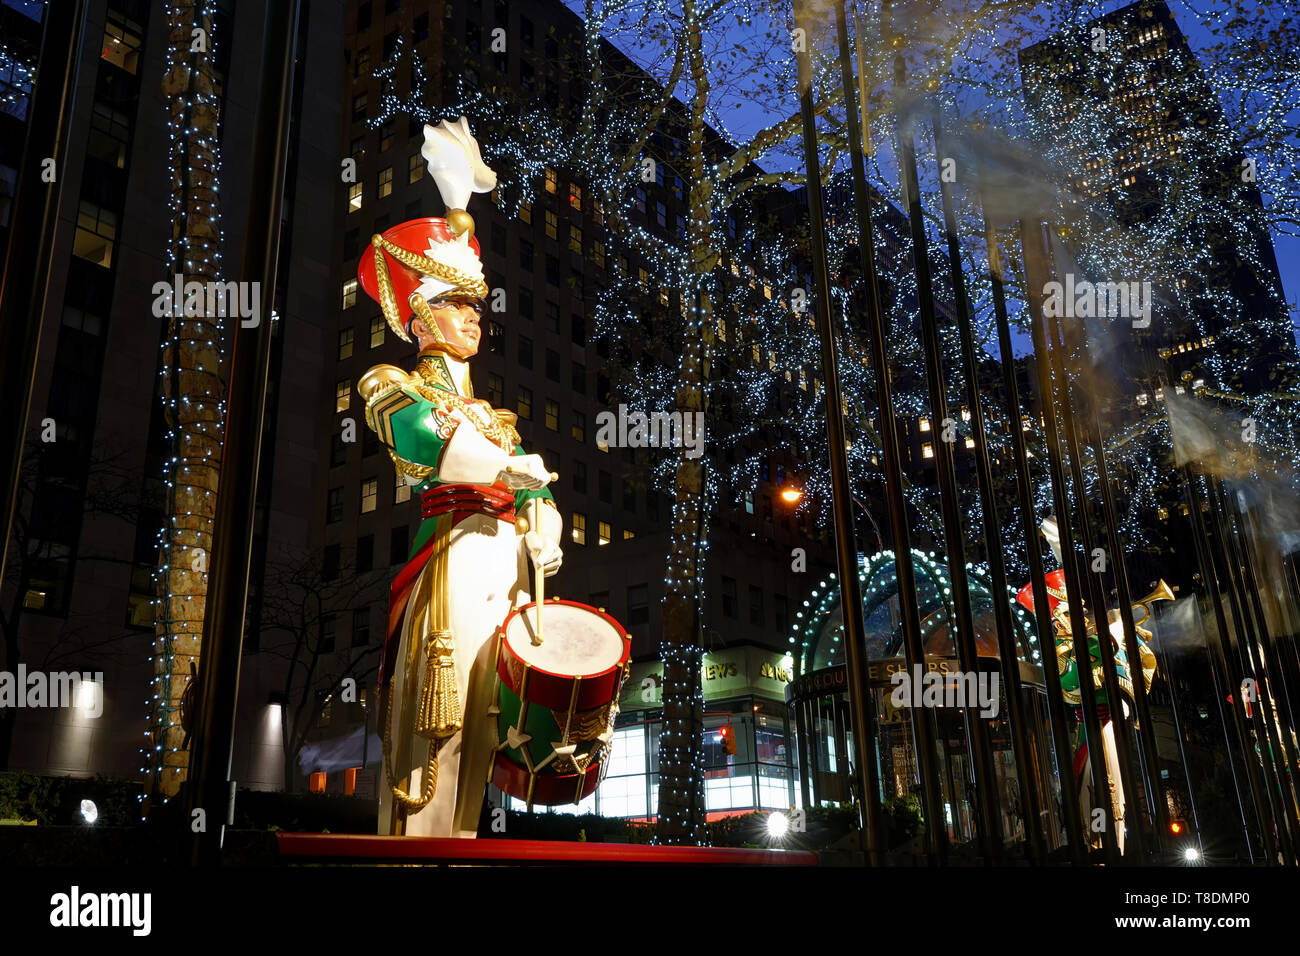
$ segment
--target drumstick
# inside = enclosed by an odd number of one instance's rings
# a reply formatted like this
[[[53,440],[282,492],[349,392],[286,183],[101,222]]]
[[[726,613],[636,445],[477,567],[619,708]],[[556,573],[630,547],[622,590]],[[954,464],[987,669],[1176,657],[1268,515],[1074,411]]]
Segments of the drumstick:
[[[541,645],[543,641],[542,626],[542,609],[544,601],[544,582],[545,576],[543,567],[541,563],[541,550],[533,558],[535,581],[536,618],[535,633],[532,640],[533,645]],[[533,530],[540,536],[540,497],[533,497],[531,501]]]

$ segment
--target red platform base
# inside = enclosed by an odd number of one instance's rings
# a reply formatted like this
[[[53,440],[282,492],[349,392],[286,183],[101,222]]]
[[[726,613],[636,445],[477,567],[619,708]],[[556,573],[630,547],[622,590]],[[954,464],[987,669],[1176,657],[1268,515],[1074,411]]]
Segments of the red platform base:
[[[817,855],[809,851],[688,847],[498,839],[465,839],[368,835],[281,833],[276,833],[279,860],[289,863],[401,863],[511,865],[724,865],[817,866]]]

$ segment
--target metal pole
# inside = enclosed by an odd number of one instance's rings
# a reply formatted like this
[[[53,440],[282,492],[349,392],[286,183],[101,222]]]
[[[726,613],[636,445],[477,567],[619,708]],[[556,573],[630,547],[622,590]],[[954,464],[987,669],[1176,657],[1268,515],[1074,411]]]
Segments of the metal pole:
[[[1077,865],[1086,862],[1087,847],[1077,794],[1073,784],[1072,747],[1069,741],[1069,723],[1064,707],[1059,674],[1056,666],[1055,629],[1049,610],[1037,519],[1033,504],[1027,452],[1021,425],[1022,414],[1006,305],[1001,260],[995,234],[986,219],[985,226],[1003,380],[1016,476],[1018,505],[1022,516],[1036,622],[1038,627],[1040,660],[1047,692],[1047,708],[1053,743],[1053,754],[1062,793],[1062,808],[1071,861]]]
[[[1045,429],[1045,446],[1058,524],[1071,634],[1094,795],[1108,794],[1109,784],[1104,765],[1104,748],[1090,671],[1086,621],[1082,604],[1083,590],[1072,528],[1068,489],[1060,457],[1060,441],[1056,419],[1056,398],[1047,346],[1042,292],[1047,274],[1046,253],[1041,223],[1021,221],[1021,233],[1025,270],[1026,295],[1030,303],[1030,324],[1039,384],[1039,401]],[[1101,833],[1104,856],[1109,863],[1118,863],[1113,826],[1106,826]]]
[[[1297,697],[1300,693],[1300,677],[1286,651],[1284,642],[1291,625],[1286,611],[1291,610],[1274,595],[1270,595],[1271,604],[1277,615],[1280,632],[1275,634],[1265,626],[1268,642],[1267,647],[1271,652],[1276,670],[1281,676],[1283,691],[1282,695],[1288,716],[1289,727],[1293,730],[1297,727]],[[1239,524],[1243,557],[1252,589],[1251,594],[1257,606],[1257,613],[1263,616],[1263,609],[1260,605],[1260,596],[1266,584],[1263,573],[1266,566],[1264,552],[1254,514],[1248,511],[1233,513]]]
[[[1092,571],[1088,558],[1097,552],[1092,531],[1092,517],[1088,504],[1089,499],[1082,469],[1082,456],[1073,409],[1073,391],[1062,357],[1067,345],[1059,316],[1052,316],[1048,323],[1050,342],[1048,354],[1054,376],[1060,384],[1062,427],[1066,437],[1066,458],[1075,494],[1084,557],[1079,570],[1088,583],[1092,596],[1094,625],[1102,669],[1103,687],[1106,693],[1120,776],[1120,785],[1127,801],[1136,801],[1138,791],[1132,778],[1132,759],[1128,723],[1118,682],[1116,666],[1107,617],[1107,601],[1100,575]],[[1140,812],[1132,829],[1133,855],[1130,860],[1143,861],[1145,857],[1145,840]],[[1115,554],[1111,561],[1122,559]]]
[[[871,351],[886,492],[899,601],[899,611],[905,657],[910,674],[925,664],[906,501],[903,491],[901,457],[886,344],[888,325],[880,299],[871,208],[871,195],[866,178],[863,134],[859,129],[859,104],[854,80],[848,69],[847,28],[843,21],[843,4],[837,4],[837,28],[840,44],[841,76],[844,90],[854,204],[859,236],[859,265],[865,286],[863,297],[867,310],[866,328]],[[947,844],[935,760],[935,738],[930,714],[921,708],[909,708],[927,825],[926,838],[931,857],[938,862],[946,858]]]
[[[987,434],[976,375],[978,368],[971,325],[970,306],[961,264],[957,222],[951,184],[941,178],[941,194],[951,277],[953,287],[968,407],[970,411],[979,498],[982,511],[985,549],[989,570],[999,650],[999,662],[1006,695],[1013,752],[1020,779],[1028,782],[1032,767],[1026,736],[1018,653],[1003,554],[1001,528],[994,492]],[[1044,849],[1040,826],[1040,807],[1036,787],[1021,787],[1021,795],[1030,825],[1026,827],[1029,856],[1035,862],[1043,862]],[[933,121],[936,151],[941,156],[946,155],[942,124],[936,111]]]
[[[204,627],[205,647],[199,678],[201,682],[188,792],[189,810],[205,809],[208,826],[193,842],[193,863],[209,865],[218,864],[231,793],[230,775],[249,570],[268,371],[286,165],[295,48],[300,0],[267,4],[259,97],[252,159],[249,225],[241,267],[241,281],[261,283],[261,319],[255,327],[236,326],[231,359],[230,387],[214,526],[214,535]]]
[[[1284,766],[1280,762],[1284,756],[1277,734],[1273,709],[1267,687],[1266,673],[1258,656],[1256,632],[1248,608],[1230,540],[1221,520],[1221,509],[1214,478],[1208,475],[1205,480],[1211,527],[1230,587],[1228,592],[1234,619],[1238,626],[1236,645],[1243,673],[1254,675],[1257,705],[1252,711],[1270,801],[1274,804],[1281,847],[1285,858],[1294,866],[1297,862],[1297,836],[1300,832],[1300,825],[1297,821],[1294,801],[1287,798]],[[1245,697],[1239,681],[1233,694]]]
[[[941,349],[933,292],[923,209],[921,204],[913,134],[905,130],[901,117],[898,126],[898,158],[911,235],[913,265],[916,278],[921,333],[930,405],[935,424],[943,428],[949,417],[944,387]],[[945,548],[951,583],[956,648],[961,669],[968,674],[976,674],[978,666],[966,564],[965,545],[954,466],[953,442],[936,441],[936,463]],[[963,710],[969,761],[979,825],[978,842],[986,862],[1000,857],[1003,849],[997,805],[998,797],[986,726],[971,707]],[[904,59],[900,52],[894,57],[894,77],[896,89],[904,87]],[[882,29],[887,43],[892,31],[887,5],[882,12]]]
[[[1160,773],[1146,686],[1142,668],[1132,610],[1131,593],[1123,557],[1126,551],[1120,539],[1117,512],[1099,420],[1094,408],[1091,439],[1102,495],[1103,510],[1119,607],[1119,614],[1124,633],[1126,653],[1130,668],[1135,703],[1137,731],[1155,832],[1153,849],[1163,848],[1168,827],[1168,809]]]
[[[1260,595],[1260,586],[1245,535],[1244,521],[1236,508],[1230,507],[1220,479],[1214,478],[1212,488],[1218,509],[1224,519],[1231,556],[1236,563],[1243,589],[1255,622],[1257,642],[1254,646],[1255,667],[1268,678],[1262,691],[1272,712],[1275,732],[1281,743],[1281,756],[1286,774],[1280,781],[1285,796],[1290,791],[1291,808],[1295,807],[1295,787],[1298,769],[1292,735],[1289,694],[1290,683],[1277,653]]]
[[[815,313],[826,385],[826,407],[836,549],[847,660],[847,674],[854,735],[855,757],[868,862],[877,863],[882,846],[879,810],[879,788],[873,760],[868,759],[868,747],[873,747],[877,738],[874,712],[870,704],[862,600],[857,562],[843,416],[831,316],[830,284],[826,258],[822,189],[815,114],[813,110],[811,61],[806,43],[797,55],[798,77],[811,231],[811,255],[816,297]],[[803,3],[795,3],[796,20],[810,37],[808,12]]]
[[[1193,825],[1199,851],[1204,857],[1204,845],[1195,793],[1195,788],[1186,756],[1185,747],[1186,742],[1179,713],[1179,703],[1173,667],[1169,657],[1157,642],[1154,651],[1158,661],[1163,660],[1163,670],[1170,697],[1170,710],[1173,719],[1179,747],[1179,756],[1192,813]],[[1250,841],[1244,806],[1241,804],[1240,787],[1234,762],[1229,759],[1228,764],[1232,775],[1234,790],[1246,840],[1248,854],[1253,862],[1253,848]],[[1225,744],[1230,746],[1225,727]],[[1166,823],[1164,833],[1168,832]]]
[[[1278,844],[1273,831],[1273,818],[1270,813],[1271,803],[1266,795],[1260,767],[1252,754],[1255,743],[1246,725],[1240,700],[1240,676],[1229,666],[1226,648],[1230,646],[1231,634],[1223,607],[1218,568],[1212,558],[1212,550],[1190,470],[1185,464],[1179,470],[1183,481],[1185,500],[1193,525],[1193,538],[1203,581],[1209,591],[1215,618],[1217,633],[1208,641],[1212,674],[1217,685],[1216,700],[1221,710],[1227,694],[1233,694],[1233,702],[1228,708],[1236,735],[1259,827],[1259,837],[1269,864],[1277,863]]]
[[[86,0],[65,0],[45,5],[42,44],[28,111],[27,130],[9,224],[9,234],[0,282],[0,404],[0,447],[4,470],[0,492],[0,580],[3,580],[7,547],[18,499],[25,438],[35,376],[63,179],[68,173],[65,150],[76,90],[86,8]]]

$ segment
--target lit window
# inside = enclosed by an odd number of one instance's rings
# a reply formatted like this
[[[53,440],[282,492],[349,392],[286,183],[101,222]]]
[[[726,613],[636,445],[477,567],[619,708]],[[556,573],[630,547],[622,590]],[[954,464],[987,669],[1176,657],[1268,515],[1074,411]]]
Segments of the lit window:
[[[380,171],[378,179],[378,188],[377,197],[382,199],[392,194],[393,168],[390,166]]]
[[[934,457],[934,450],[932,444],[928,442],[922,444],[922,450],[923,458],[930,459]]]
[[[716,328],[717,339],[722,342],[727,342],[727,331],[725,319],[722,315],[718,315],[717,319]]]
[[[356,279],[350,279],[343,284],[342,293],[342,309],[346,310],[356,305],[358,283]]]
[[[556,213],[548,210],[545,214],[545,222],[546,234],[548,238],[556,239],[558,230],[558,222]]]
[[[971,418],[971,413],[969,407],[963,406],[961,410],[961,417],[964,422],[969,422]]]
[[[559,408],[558,402],[548,399],[545,403],[545,425],[547,429],[558,432]]]
[[[338,360],[348,359],[352,354],[355,335],[353,329],[349,328],[340,331],[338,335]]]
[[[367,513],[372,512],[377,508],[378,486],[378,482],[376,478],[364,480],[361,487],[361,513]]]
[[[518,393],[516,410],[519,417],[526,420],[531,420],[532,410],[532,393],[530,389],[520,387]]]
[[[599,266],[604,267],[605,263],[605,248],[603,242],[595,239],[591,245],[591,259]]]
[[[488,378],[488,400],[491,405],[498,407],[504,403],[504,381],[502,377],[494,373],[489,373]]]
[[[326,784],[326,774],[323,772],[313,772],[309,778],[309,791],[313,793],[324,793]]]
[[[580,255],[582,254],[582,231],[580,227],[575,225],[570,225],[568,247],[570,252]]]
[[[584,413],[575,411],[571,413],[571,437],[575,440],[581,442],[585,440],[585,417]]]
[[[92,203],[81,201],[79,208],[73,250],[73,254],[105,268],[110,268],[116,238],[117,218],[115,214]]]
[[[520,204],[519,217],[521,221],[527,224],[532,224],[531,208],[531,204],[525,202]]]
[[[369,347],[373,349],[383,344],[385,340],[386,325],[385,320],[381,317],[371,317],[370,326]]]
[[[932,429],[928,418],[923,417],[919,419],[919,429],[923,432],[928,432]]]
[[[363,185],[358,182],[350,185],[348,194],[349,204],[349,213],[361,208],[363,203]]]
[[[969,436],[965,437],[965,447],[968,449],[973,449],[975,446],[975,442],[973,438]]]
[[[138,61],[141,42],[140,36],[141,28],[135,21],[127,19],[114,11],[109,11],[108,19],[105,25],[103,48],[101,58],[131,74],[136,74],[138,70]]]
[[[586,518],[585,514],[574,512],[571,516],[571,535],[572,539],[576,544],[585,545],[586,541]]]
[[[629,540],[635,538],[635,532],[629,529],[625,529],[622,534],[623,540]]]
[[[558,182],[557,174],[555,170],[548,168],[545,171],[545,188],[547,192],[553,194],[557,192]]]
[[[582,205],[582,191],[581,187],[575,184],[571,184],[569,192],[569,203],[572,208],[581,211]]]
[[[414,183],[422,179],[424,170],[423,157],[419,152],[411,156],[408,161],[408,183]]]
[[[410,496],[411,486],[401,474],[397,474],[395,483],[394,494],[394,499],[395,503],[402,503],[410,500]]]
[[[611,527],[610,523],[603,521],[598,521],[598,546],[602,546],[610,543],[611,537]]]
[[[350,406],[350,399],[352,383],[351,379],[343,379],[336,382],[336,412],[346,411]]]

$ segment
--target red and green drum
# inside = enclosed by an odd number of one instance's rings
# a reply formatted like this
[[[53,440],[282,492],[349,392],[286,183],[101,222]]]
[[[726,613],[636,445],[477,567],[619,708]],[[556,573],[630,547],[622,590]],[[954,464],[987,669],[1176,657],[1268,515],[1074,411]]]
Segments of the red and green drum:
[[[595,791],[603,775],[612,742],[620,689],[629,669],[630,641],[624,629],[607,613],[577,602],[549,598],[542,607],[542,642],[537,644],[537,604],[533,602],[513,610],[497,630],[496,683],[491,711],[497,722],[497,739],[489,779],[504,792],[532,806],[577,803]]]

